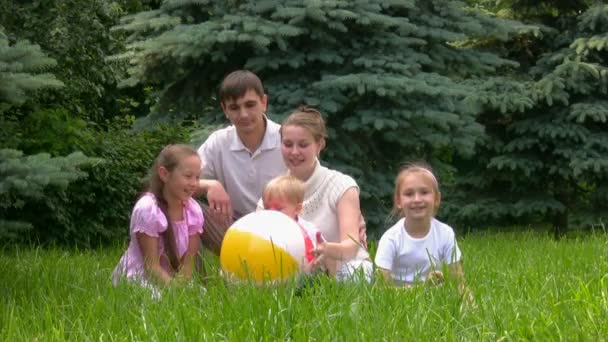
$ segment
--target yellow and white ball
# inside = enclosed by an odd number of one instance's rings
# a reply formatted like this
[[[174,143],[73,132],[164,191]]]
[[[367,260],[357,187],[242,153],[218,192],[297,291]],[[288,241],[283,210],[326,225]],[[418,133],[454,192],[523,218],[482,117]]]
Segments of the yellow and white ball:
[[[305,242],[305,237],[299,225],[292,219],[277,211],[263,210],[246,215],[235,222],[227,231],[223,240],[220,255],[220,261],[223,272],[231,278],[253,281],[257,283],[274,282],[287,279],[297,274],[301,269],[306,259]]]

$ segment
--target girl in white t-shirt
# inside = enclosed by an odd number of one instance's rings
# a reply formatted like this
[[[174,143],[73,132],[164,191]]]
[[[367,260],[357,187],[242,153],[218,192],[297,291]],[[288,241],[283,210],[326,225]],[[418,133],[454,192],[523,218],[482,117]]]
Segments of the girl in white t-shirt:
[[[453,229],[449,226],[434,218],[440,204],[441,196],[437,180],[428,166],[421,164],[409,164],[400,171],[395,181],[394,204],[393,212],[402,217],[397,223],[386,231],[380,240],[375,258],[375,262],[383,277],[399,286],[409,287],[417,282],[425,282],[435,284],[444,280],[441,271],[444,264],[449,266],[450,275],[457,279],[459,289],[462,295],[466,291],[461,263],[461,253],[458,247]]]

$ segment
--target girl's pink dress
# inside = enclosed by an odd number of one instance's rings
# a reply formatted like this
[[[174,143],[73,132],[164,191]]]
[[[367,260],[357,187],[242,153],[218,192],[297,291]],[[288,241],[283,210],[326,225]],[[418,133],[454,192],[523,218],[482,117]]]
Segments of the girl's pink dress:
[[[166,217],[158,206],[154,195],[150,193],[146,193],[136,203],[131,216],[130,227],[130,241],[128,249],[121,258],[112,275],[114,286],[122,277],[147,284],[144,269],[144,264],[143,259],[136,235],[139,232],[154,237],[160,237],[158,247],[158,256],[163,255],[165,249],[163,240],[160,234],[167,229],[167,221]],[[189,243],[190,236],[198,233],[202,235],[204,219],[201,207],[194,199],[190,198],[184,205],[184,220],[172,223],[176,240],[177,252],[180,259],[185,253]],[[161,266],[169,272],[170,268],[165,258],[161,258]]]

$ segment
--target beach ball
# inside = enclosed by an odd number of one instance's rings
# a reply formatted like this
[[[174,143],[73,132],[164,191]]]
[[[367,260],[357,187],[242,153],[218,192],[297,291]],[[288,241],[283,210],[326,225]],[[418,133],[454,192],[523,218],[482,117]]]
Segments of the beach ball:
[[[274,282],[285,280],[298,274],[307,258],[306,249],[309,244],[308,237],[297,222],[280,212],[268,210],[262,210],[247,215],[234,222],[232,226],[227,230],[223,240],[220,255],[220,262],[222,270],[229,278],[254,281],[255,283]]]

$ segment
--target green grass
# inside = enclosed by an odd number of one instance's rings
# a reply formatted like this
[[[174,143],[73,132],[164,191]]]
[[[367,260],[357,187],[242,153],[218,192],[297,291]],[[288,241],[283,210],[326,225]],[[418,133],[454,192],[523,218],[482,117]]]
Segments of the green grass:
[[[399,290],[378,285],[343,284],[327,281],[300,297],[294,296],[294,284],[262,288],[246,285],[228,285],[216,277],[207,281],[206,292],[199,286],[163,289],[161,299],[153,299],[148,291],[135,286],[122,285],[116,288],[111,286],[110,275],[122,251],[119,247],[96,251],[64,251],[57,249],[6,248],[0,252],[0,341],[67,340],[79,341],[96,340],[110,341],[133,340],[183,341],[198,340],[442,340],[605,340],[608,335],[608,240],[602,235],[556,241],[538,233],[470,235],[459,242],[464,254],[464,268],[468,286],[475,295],[477,308],[464,307],[453,286]]]

